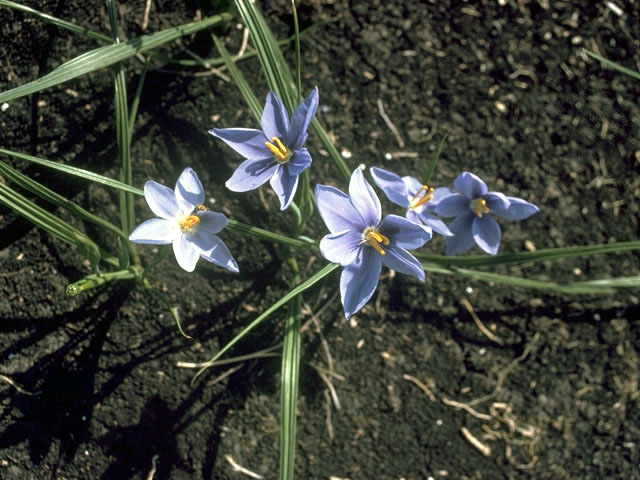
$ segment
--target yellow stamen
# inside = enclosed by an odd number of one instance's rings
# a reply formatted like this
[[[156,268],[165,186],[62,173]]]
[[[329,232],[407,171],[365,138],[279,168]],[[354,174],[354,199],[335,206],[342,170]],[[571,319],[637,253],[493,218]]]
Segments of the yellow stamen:
[[[279,163],[287,163],[290,159],[293,153],[284,145],[280,139],[276,137],[272,137],[272,142],[265,142],[265,146],[273,153]]]
[[[192,229],[195,226],[200,223],[200,220],[198,216],[194,215],[190,215],[180,222],[180,226],[183,231],[187,231]]]
[[[196,209],[197,210],[201,211],[205,211],[206,209],[206,207],[202,204],[201,204],[197,206]]]
[[[433,198],[434,188],[428,187],[427,185],[423,185],[421,189],[416,193],[410,201],[410,208],[415,209],[421,206],[429,201]],[[420,195],[423,193],[424,191],[424,195]]]
[[[366,243],[371,246],[381,255],[385,255],[386,253],[383,249],[380,244],[382,243],[384,246],[388,246],[390,243],[389,239],[385,236],[376,231],[373,227],[364,231],[363,238]]]
[[[486,204],[486,200],[479,198],[474,200],[473,200],[471,204],[471,210],[480,218],[482,218],[483,214],[487,214],[490,211]]]

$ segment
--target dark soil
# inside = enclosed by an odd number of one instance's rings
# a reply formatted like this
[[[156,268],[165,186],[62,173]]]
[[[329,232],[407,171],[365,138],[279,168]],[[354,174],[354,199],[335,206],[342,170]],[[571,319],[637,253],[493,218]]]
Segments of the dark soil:
[[[296,466],[299,479],[640,479],[640,310],[637,290],[614,295],[570,297],[429,274],[425,284],[385,272],[375,297],[351,324],[345,322],[337,295],[337,273],[306,294]],[[496,189],[535,202],[542,212],[521,223],[503,224],[502,252],[638,239],[640,202],[640,83],[584,58],[583,46],[636,70],[640,69],[640,7],[635,0],[615,0],[622,17],[604,3],[535,0],[463,1],[300,1],[301,26],[318,25],[302,41],[305,92],[318,84],[321,101],[319,115],[352,167],[362,163],[416,176],[446,134],[447,138],[435,180],[446,186],[464,169],[478,174]],[[0,229],[0,374],[22,388],[0,381],[0,478],[5,479],[250,479],[232,467],[233,462],[268,479],[277,478],[279,426],[279,358],[269,357],[210,369],[192,385],[194,370],[177,367],[178,362],[204,362],[285,291],[290,272],[279,264],[275,247],[225,231],[222,235],[240,264],[240,275],[201,262],[193,275],[182,271],[170,258],[150,278],[177,305],[191,341],[181,336],[158,294],[120,284],[73,298],[65,297],[65,286],[90,271],[77,253],[2,207]],[[206,133],[212,127],[255,125],[236,88],[219,74],[200,75],[201,70],[157,63],[146,82],[133,144],[135,186],[151,178],[171,186],[186,165],[196,169],[217,209],[238,220],[285,232],[289,217],[280,213],[271,189],[236,195],[224,189],[224,182],[241,159]],[[1,146],[117,176],[111,72],[104,70],[10,104],[0,115]],[[0,11],[1,91],[34,79],[98,44],[3,7]],[[560,282],[639,274],[640,256],[628,253],[499,269],[504,273]],[[116,192],[18,162],[17,167],[97,213],[117,223]],[[51,14],[106,32],[109,24],[102,2],[27,2]],[[148,32],[187,22],[197,15],[193,3],[153,1]],[[250,353],[280,342],[283,320],[277,314],[232,350],[231,356]],[[280,39],[293,33],[288,0],[275,0],[260,5]],[[318,143],[312,138],[312,181],[345,186]],[[121,5],[121,30],[128,39],[140,34],[144,1]],[[163,52],[184,58],[187,47],[204,57],[216,54],[204,35],[166,47]],[[239,64],[262,99],[268,91],[255,58]],[[321,268],[323,259],[300,255],[304,279]],[[491,341],[477,328],[462,299],[503,343]],[[141,63],[127,62],[130,96],[135,90]],[[231,51],[238,50],[242,37],[234,22],[226,33]],[[402,137],[402,145],[380,116],[378,100]],[[338,407],[320,373],[329,369]],[[137,199],[139,221],[151,215],[142,198]],[[428,252],[443,253],[441,238],[427,245]],[[145,262],[153,258],[153,246],[139,248]],[[316,221],[310,233],[318,238],[326,229]],[[471,436],[487,448],[486,456],[472,443]],[[100,238],[93,227],[77,225]]]

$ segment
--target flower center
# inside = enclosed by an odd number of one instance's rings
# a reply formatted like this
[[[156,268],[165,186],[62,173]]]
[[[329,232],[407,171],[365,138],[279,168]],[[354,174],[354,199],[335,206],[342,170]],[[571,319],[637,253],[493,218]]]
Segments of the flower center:
[[[471,202],[470,209],[478,216],[476,217],[482,218],[483,214],[486,214],[490,212],[489,208],[488,208],[485,200],[481,198],[477,198]]]
[[[431,188],[424,184],[421,189],[410,199],[410,203],[409,207],[414,210],[423,205],[432,199],[433,197],[434,188]]]
[[[385,236],[381,234],[373,227],[368,227],[363,233],[362,237],[364,242],[371,246],[381,255],[385,255],[386,253],[380,244],[382,244],[387,247],[390,243],[389,239]]]
[[[192,214],[184,217],[179,221],[179,225],[182,232],[187,234],[191,233],[194,227],[200,223],[200,217],[192,213]],[[205,211],[206,207],[202,204],[195,207],[194,212],[199,211]]]
[[[272,137],[272,142],[265,142],[266,147],[274,154],[278,163],[283,164],[287,163],[290,159],[293,153],[284,145],[280,139],[276,137]]]

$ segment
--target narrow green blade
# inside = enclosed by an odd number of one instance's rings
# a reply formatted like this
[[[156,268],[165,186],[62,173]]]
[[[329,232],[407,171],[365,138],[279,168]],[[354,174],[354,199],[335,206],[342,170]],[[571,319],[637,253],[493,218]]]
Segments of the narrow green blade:
[[[29,83],[0,94],[0,102],[6,102],[62,83],[94,71],[102,69],[132,57],[137,54],[152,49],[181,37],[229,20],[231,16],[227,12],[200,21],[175,27],[155,33],[143,36],[121,43],[98,48],[85,53],[61,65],[50,73]]]
[[[583,49],[583,52],[589,56],[599,61],[605,65],[619,72],[627,75],[640,81],[640,72],[635,71],[627,68],[615,62],[605,58],[586,49]]]

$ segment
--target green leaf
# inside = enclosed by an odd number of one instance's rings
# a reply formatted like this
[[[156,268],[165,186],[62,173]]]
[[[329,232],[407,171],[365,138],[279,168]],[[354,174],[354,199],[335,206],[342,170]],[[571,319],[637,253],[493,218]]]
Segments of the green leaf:
[[[423,185],[429,185],[434,172],[447,136],[445,135],[439,144],[437,150],[434,155],[427,167],[423,176],[422,181]]]
[[[421,260],[440,265],[447,266],[472,267],[503,265],[514,265],[538,261],[551,260],[558,260],[562,259],[633,250],[640,250],[640,241],[631,241],[593,245],[557,248],[540,250],[533,252],[506,253],[493,256],[489,255],[454,256],[447,256],[433,255],[417,252],[413,252],[415,257]]]
[[[126,42],[102,47],[87,52],[61,65],[50,73],[34,81],[0,94],[0,102],[6,102],[60,84],[88,73],[102,69],[128,59],[139,53],[150,50],[183,36],[188,35],[231,19],[231,15],[227,13],[223,14],[203,19],[203,20],[175,27],[148,35],[144,35]]]
[[[135,270],[129,269],[123,269],[123,270],[101,274],[91,274],[86,276],[79,280],[68,285],[65,292],[67,296],[75,296],[81,293],[101,286],[113,281],[131,280],[137,278],[137,274]]]
[[[601,56],[586,49],[583,49],[583,52],[589,56],[599,61],[605,65],[617,71],[626,75],[630,76],[635,79],[640,80],[640,73],[636,71],[627,68],[613,61],[607,59]]]
[[[293,289],[270,307],[247,326],[240,333],[224,346],[221,350],[202,366],[194,378],[194,380],[200,375],[219,358],[230,349],[241,339],[254,328],[273,313],[292,299],[314,285],[340,266],[337,264],[328,264],[310,278]]]
[[[134,194],[144,196],[143,190],[131,186],[110,178],[79,168],[62,164],[22,153],[8,150],[0,147],[0,154],[4,154],[12,157],[17,158],[46,167],[55,170],[59,171],[82,178],[114,188],[130,192]]]
[[[312,240],[306,239],[292,238],[273,232],[248,225],[229,218],[228,228],[242,234],[270,242],[287,245],[298,248],[306,247],[307,248],[311,248],[317,251],[319,247]]]
[[[84,27],[81,27],[72,23],[39,11],[31,8],[27,6],[10,1],[4,0],[0,0],[0,6],[5,6],[34,16],[44,22],[58,26],[78,34],[81,34],[93,39],[106,43],[111,43],[111,38],[107,35],[101,33]]]

